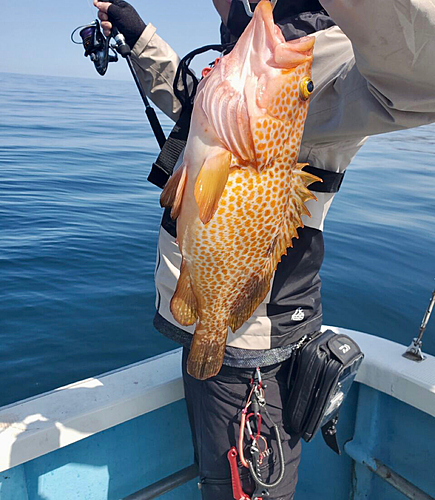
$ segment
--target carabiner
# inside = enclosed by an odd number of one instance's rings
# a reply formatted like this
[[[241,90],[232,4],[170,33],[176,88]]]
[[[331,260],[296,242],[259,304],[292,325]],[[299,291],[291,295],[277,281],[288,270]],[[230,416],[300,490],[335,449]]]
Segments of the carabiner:
[[[256,386],[254,389],[254,393],[257,400],[259,406],[263,408],[266,404],[265,392],[263,388],[260,386]]]
[[[256,370],[256,377],[258,380],[258,384],[261,388],[262,386],[262,379],[261,372],[259,367],[257,367]]]
[[[251,413],[246,416],[246,428],[248,429],[249,437],[253,440],[257,440],[260,435],[261,431],[261,415],[259,412],[256,416],[254,413]],[[258,421],[256,427],[257,427],[255,436],[252,430],[252,428],[249,421],[251,417],[257,417]]]

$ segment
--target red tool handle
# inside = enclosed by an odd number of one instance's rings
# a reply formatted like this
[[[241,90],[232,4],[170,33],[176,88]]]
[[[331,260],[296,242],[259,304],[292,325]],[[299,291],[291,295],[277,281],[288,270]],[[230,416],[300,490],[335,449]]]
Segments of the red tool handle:
[[[236,500],[252,500],[247,494],[245,494],[242,488],[240,479],[238,471],[237,457],[238,453],[236,447],[232,447],[229,451],[227,455],[228,460],[230,464],[231,474],[232,478],[233,498]]]

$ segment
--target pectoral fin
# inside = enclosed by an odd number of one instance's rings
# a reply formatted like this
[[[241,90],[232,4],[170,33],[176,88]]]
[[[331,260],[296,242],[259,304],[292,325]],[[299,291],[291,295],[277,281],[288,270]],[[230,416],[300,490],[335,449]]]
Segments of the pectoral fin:
[[[231,159],[231,153],[225,150],[224,151],[206,159],[199,173],[195,186],[194,195],[199,208],[199,217],[204,224],[209,222],[217,209],[219,201],[221,197],[228,179]]]

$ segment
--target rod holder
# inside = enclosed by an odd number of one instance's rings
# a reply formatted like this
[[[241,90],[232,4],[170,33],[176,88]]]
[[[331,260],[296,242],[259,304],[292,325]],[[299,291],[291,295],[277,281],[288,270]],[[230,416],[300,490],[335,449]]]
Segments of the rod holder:
[[[427,358],[422,351],[422,338],[434,307],[435,301],[435,290],[433,290],[429,305],[425,313],[420,327],[420,331],[418,337],[414,338],[411,344],[403,355],[405,358],[418,362],[420,362]]]

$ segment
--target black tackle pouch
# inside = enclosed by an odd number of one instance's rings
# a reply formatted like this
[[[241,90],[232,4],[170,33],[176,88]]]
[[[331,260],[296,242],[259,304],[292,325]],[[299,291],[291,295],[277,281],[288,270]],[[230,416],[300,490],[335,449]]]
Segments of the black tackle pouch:
[[[300,348],[293,354],[288,379],[289,396],[284,409],[284,424],[288,433],[300,435],[306,442],[310,442],[321,427],[326,444],[340,455],[340,451],[336,437],[336,426],[340,407],[348,393],[355,376],[364,356],[356,342],[346,335],[337,334],[329,330],[322,332],[317,332],[306,339]]]

